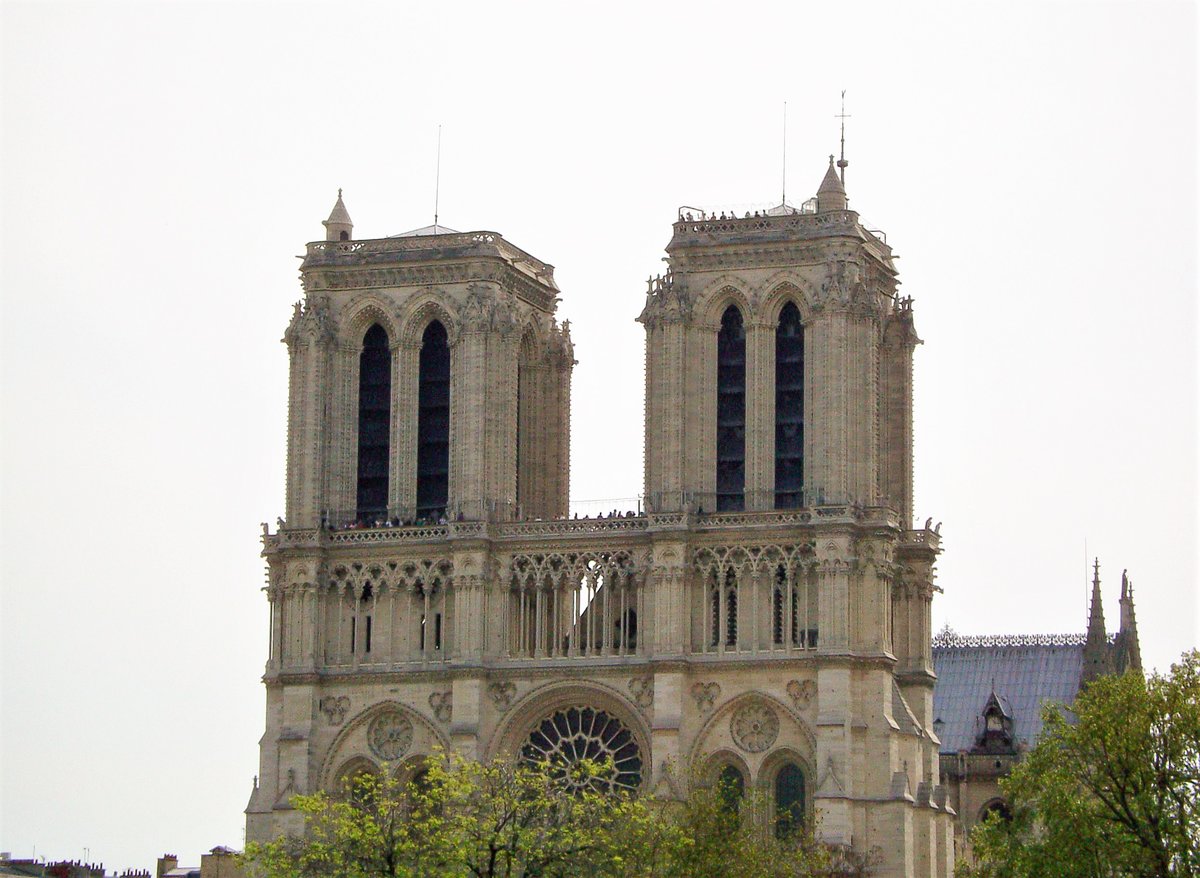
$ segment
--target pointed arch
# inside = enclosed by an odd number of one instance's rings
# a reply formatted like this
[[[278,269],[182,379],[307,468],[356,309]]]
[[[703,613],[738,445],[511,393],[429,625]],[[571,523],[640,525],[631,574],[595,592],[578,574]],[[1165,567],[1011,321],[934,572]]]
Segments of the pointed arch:
[[[381,323],[373,322],[363,334],[359,354],[359,379],[357,433],[356,516],[361,523],[368,524],[388,517],[392,372],[392,349],[387,331]]]
[[[764,761],[759,771],[759,787],[774,805],[774,831],[779,836],[786,836],[800,828],[812,812],[815,777],[811,761],[793,748],[783,747],[771,752]]]
[[[437,321],[441,323],[447,334],[448,343],[453,346],[458,337],[459,324],[454,313],[447,304],[444,294],[439,291],[431,291],[415,297],[405,304],[399,314],[401,327],[398,338],[401,343],[414,347],[420,345],[425,331],[431,322]]]
[[[794,711],[777,698],[760,690],[752,690],[740,694],[723,703],[710,714],[694,739],[687,756],[687,765],[705,765],[706,754],[718,752],[723,749],[733,750],[735,746],[729,736],[730,719],[742,706],[756,703],[769,705],[781,719],[778,743],[759,759],[751,754],[750,769],[759,768],[771,759],[776,751],[790,748],[798,754],[805,765],[811,766],[815,764],[817,745],[815,734],[805,721]]]
[[[418,364],[417,461],[416,506],[417,519],[437,520],[445,515],[448,502],[451,394],[451,357],[447,329],[436,317],[427,322],[422,333]]]
[[[339,334],[342,343],[352,347],[359,346],[367,330],[374,324],[380,325],[386,333],[389,345],[394,347],[400,336],[400,330],[395,318],[393,303],[378,294],[371,293],[351,300],[342,309],[338,324],[341,329]]]
[[[698,305],[697,312],[702,315],[703,324],[715,330],[719,329],[721,318],[730,305],[735,305],[742,314],[744,321],[749,322],[753,313],[753,292],[749,285],[739,278],[727,275],[718,279],[704,288],[697,298]]]
[[[790,299],[782,303],[775,324],[775,419],[774,504],[777,509],[797,508],[804,505],[804,468],[805,352],[805,329],[799,307]]]
[[[759,316],[764,323],[771,325],[777,324],[783,307],[790,302],[798,308],[804,325],[808,324],[813,316],[812,302],[816,300],[816,295],[810,282],[792,270],[785,270],[774,275],[760,286],[763,293],[759,310]]]
[[[491,739],[486,758],[519,756],[534,731],[559,712],[575,708],[604,713],[618,722],[638,753],[641,790],[648,788],[653,764],[650,746],[650,730],[637,706],[621,691],[601,683],[577,681],[561,681],[546,684],[530,691],[512,708]]]
[[[377,767],[379,763],[371,756],[367,733],[373,719],[387,713],[399,713],[411,723],[413,731],[411,743],[402,758],[407,759],[431,754],[437,750],[449,750],[450,741],[435,725],[419,713],[401,702],[389,699],[371,704],[347,721],[334,739],[325,755],[319,776],[321,789],[331,790],[341,774],[341,769],[360,759]]]
[[[744,314],[737,304],[730,302],[721,314],[717,340],[716,385],[716,511],[736,511],[745,508],[746,430],[746,323]]]

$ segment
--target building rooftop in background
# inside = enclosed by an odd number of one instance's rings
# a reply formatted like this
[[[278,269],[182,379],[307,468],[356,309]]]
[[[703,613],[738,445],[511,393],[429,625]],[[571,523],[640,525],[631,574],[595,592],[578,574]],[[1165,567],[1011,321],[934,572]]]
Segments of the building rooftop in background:
[[[991,693],[996,693],[1009,707],[1016,741],[1032,745],[1040,733],[1042,706],[1048,702],[1070,704],[1078,693],[1083,662],[1084,637],[1080,635],[1057,636],[939,637],[933,642],[933,662],[938,679],[934,694],[934,728],[940,739],[942,754],[973,749],[983,729],[983,712]]]

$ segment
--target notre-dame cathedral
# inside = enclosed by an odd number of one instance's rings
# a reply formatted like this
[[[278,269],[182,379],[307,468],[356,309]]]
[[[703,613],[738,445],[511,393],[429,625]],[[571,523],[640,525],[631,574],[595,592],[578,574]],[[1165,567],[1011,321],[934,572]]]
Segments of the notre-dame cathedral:
[[[899,297],[893,251],[852,211],[833,159],[814,199],[741,216],[681,211],[672,229],[666,274],[652,280],[640,320],[646,331],[644,495],[638,511],[583,518],[568,515],[570,384],[575,355],[567,323],[557,323],[554,269],[492,231],[458,233],[437,225],[401,236],[358,240],[340,194],[321,241],[308,244],[301,271],[304,295],[285,334],[290,359],[286,510],[277,532],[264,534],[271,622],[260,774],[247,809],[247,839],[264,840],[303,826],[289,799],[386,764],[404,772],[439,747],[477,758],[611,758],[606,784],[661,797],[681,797],[696,778],[718,778],[772,797],[781,814],[813,814],[824,839],[875,854],[881,876],[951,876],[954,810],[939,779],[930,620],[939,532],[912,524],[912,360],[917,338],[911,299]]]

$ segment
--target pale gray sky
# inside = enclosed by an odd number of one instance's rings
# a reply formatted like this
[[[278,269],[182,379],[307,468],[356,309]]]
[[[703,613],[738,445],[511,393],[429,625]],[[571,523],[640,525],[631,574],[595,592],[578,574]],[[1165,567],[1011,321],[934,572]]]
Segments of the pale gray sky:
[[[781,104],[788,101],[788,191],[796,202],[813,193],[837,144],[837,93],[847,88],[850,204],[889,236],[917,310],[917,516],[945,522],[935,621],[968,633],[1081,631],[1085,623],[1085,549],[1100,555],[1110,625],[1123,566],[1135,580],[1144,659],[1160,669],[1197,641],[1197,339],[1196,7],[1192,2],[958,3],[322,3],[3,3],[3,359],[1,849],[148,868],[166,850],[193,864],[215,844],[238,845],[262,728],[266,619],[258,523],[282,514],[286,356],[279,341],[299,292],[296,255],[319,236],[340,185],[360,238],[393,234],[432,222],[436,125],[444,124],[440,221],[459,230],[492,229],[554,266],[580,359],[574,381],[572,496],[583,499],[634,496],[641,488],[643,279],[659,270],[677,205],[767,204],[780,196]]]

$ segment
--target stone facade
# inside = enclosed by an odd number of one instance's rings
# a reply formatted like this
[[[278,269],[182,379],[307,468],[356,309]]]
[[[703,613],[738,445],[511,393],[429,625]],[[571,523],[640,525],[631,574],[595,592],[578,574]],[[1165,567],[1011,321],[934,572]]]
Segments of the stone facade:
[[[385,764],[401,770],[441,746],[481,759],[497,755],[562,758],[579,739],[615,760],[611,783],[666,797],[682,796],[694,778],[736,771],[743,784],[819,815],[822,836],[877,855],[880,876],[949,876],[953,868],[953,811],[939,782],[930,624],[938,530],[911,527],[913,308],[899,296],[891,249],[852,212],[832,163],[816,197],[797,210],[786,206],[739,218],[682,212],[672,231],[666,275],[651,280],[641,320],[646,329],[645,497],[637,515],[567,518],[569,390],[574,353],[567,324],[556,323],[554,270],[492,232],[422,234],[356,242],[342,199],[301,266],[305,295],[285,336],[291,359],[286,521],[263,537],[272,619],[261,769],[247,811],[247,839],[261,840],[301,828],[288,799]],[[439,445],[439,359],[443,329],[449,362],[448,450]],[[386,334],[386,354],[370,357],[374,326]],[[386,447],[366,434],[386,418]],[[449,480],[443,496],[437,488],[442,453]]]

